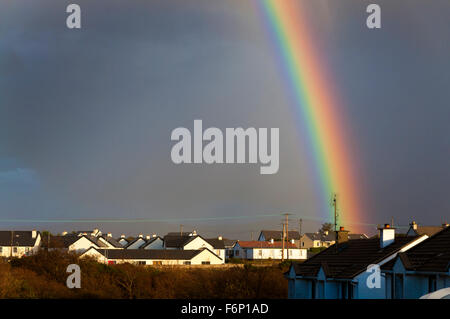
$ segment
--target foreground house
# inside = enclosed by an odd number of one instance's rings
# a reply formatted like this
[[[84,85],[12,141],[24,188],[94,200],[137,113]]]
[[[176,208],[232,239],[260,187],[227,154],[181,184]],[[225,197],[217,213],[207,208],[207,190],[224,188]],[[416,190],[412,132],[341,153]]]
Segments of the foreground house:
[[[382,271],[386,278],[386,297],[394,299],[411,298],[417,298],[437,290],[450,287],[450,227],[441,228],[441,231],[407,251],[399,254],[396,258],[381,267]]]
[[[392,260],[400,253],[405,252],[427,239],[427,235],[413,237],[403,236],[395,236],[395,229],[386,223],[385,227],[379,229],[379,236],[368,239],[349,239],[348,232],[342,226],[338,234],[338,243],[328,248],[302,263],[293,262],[289,270],[285,275],[289,283],[288,298],[307,299],[381,299],[387,298],[386,291],[386,281],[384,277],[380,276],[380,288],[370,288],[367,283],[368,277],[373,273],[367,272],[368,265],[376,265],[380,267]]]
[[[237,241],[233,249],[233,257],[241,259],[283,259],[281,258],[288,259],[299,260],[307,258],[307,250],[298,248],[294,243],[290,242],[284,242],[284,254],[283,251],[283,242],[271,240],[267,242],[259,241]]]
[[[27,256],[33,254],[37,252],[41,244],[41,233],[35,230],[30,231],[0,231],[0,257],[20,257]]]
[[[98,249],[93,247],[82,254],[82,257],[90,256],[95,258],[98,262],[110,264],[127,263],[142,265],[212,265],[223,264],[223,260],[207,248],[195,250],[160,250],[133,249],[113,250]]]

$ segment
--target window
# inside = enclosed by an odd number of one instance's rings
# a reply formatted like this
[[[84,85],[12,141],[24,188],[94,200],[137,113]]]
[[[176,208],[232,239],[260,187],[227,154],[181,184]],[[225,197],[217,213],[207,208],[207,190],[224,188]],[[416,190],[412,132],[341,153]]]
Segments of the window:
[[[162,261],[153,261],[153,263],[151,264],[156,265],[162,265]]]
[[[138,265],[146,265],[146,261],[138,261]]]
[[[191,265],[191,261],[184,261],[183,264],[186,265]]]
[[[0,253],[3,253],[3,247],[0,247]]]
[[[239,256],[239,250],[236,250],[235,253],[236,256]]]
[[[263,253],[262,249],[261,248],[259,251],[258,249],[258,254],[261,258]]]
[[[13,250],[14,253],[17,253],[18,252],[18,248],[16,247],[14,247]]]
[[[210,261],[202,261],[202,265],[209,265],[210,263]]]
[[[304,241],[303,243],[302,241],[302,247],[306,246],[305,245]]]
[[[113,265],[116,264],[116,261],[110,260],[108,262],[109,265]]]

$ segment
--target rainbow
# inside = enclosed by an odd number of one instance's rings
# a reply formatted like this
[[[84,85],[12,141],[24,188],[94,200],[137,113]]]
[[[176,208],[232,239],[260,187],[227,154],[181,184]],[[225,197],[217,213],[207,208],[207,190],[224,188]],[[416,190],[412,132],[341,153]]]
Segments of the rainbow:
[[[275,44],[277,54],[294,108],[308,137],[307,145],[311,150],[311,155],[318,180],[316,185],[319,189],[319,207],[325,214],[324,219],[331,222],[334,218],[334,211],[330,204],[333,193],[338,193],[339,215],[339,225],[351,225],[351,231],[358,230],[362,210],[354,170],[355,164],[355,157],[350,155],[351,140],[345,132],[345,121],[332,88],[332,83],[325,81],[328,77],[323,67],[324,62],[319,60],[319,52],[315,50],[307,24],[302,16],[302,2],[295,0],[255,0],[255,4],[262,15],[264,23]]]

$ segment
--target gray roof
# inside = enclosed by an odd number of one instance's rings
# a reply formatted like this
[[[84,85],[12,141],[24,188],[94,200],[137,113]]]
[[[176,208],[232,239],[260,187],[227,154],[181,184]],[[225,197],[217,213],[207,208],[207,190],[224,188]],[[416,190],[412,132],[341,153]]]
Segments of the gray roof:
[[[155,236],[157,237],[153,237],[148,240],[142,245],[138,248],[141,249],[143,249],[155,241],[159,239],[160,240],[161,240],[163,239],[159,236]]]
[[[123,248],[123,247],[117,240],[112,237],[106,236],[107,235],[102,235],[101,238],[103,238],[105,240],[114,247],[117,248]]]
[[[35,245],[36,241],[39,236],[39,232],[36,233],[36,237],[32,239],[32,231],[0,231],[0,246],[11,246],[11,239],[12,241],[12,245],[14,246],[31,247]]]
[[[44,237],[42,240],[42,246],[44,247],[55,248],[67,248],[74,243],[84,237],[99,247],[105,247],[106,249],[107,245],[100,241],[98,237],[92,236],[81,235],[81,236],[73,234],[68,234],[66,235],[50,236],[50,245],[48,245],[48,238]]]
[[[274,230],[262,230],[260,235],[264,235],[265,240],[269,240],[272,239],[277,240],[281,240],[282,238],[282,231]],[[288,231],[288,238],[291,239],[298,240],[300,239],[300,235],[298,231]]]
[[[122,250],[112,249],[108,250],[102,249],[96,249],[98,252],[109,259],[131,259],[135,260],[142,259],[142,260],[149,259],[174,260],[190,260],[196,256],[204,250],[152,250],[134,249]]]
[[[215,249],[225,249],[225,244],[223,239],[221,240],[217,238],[211,238],[207,239],[204,239]]]

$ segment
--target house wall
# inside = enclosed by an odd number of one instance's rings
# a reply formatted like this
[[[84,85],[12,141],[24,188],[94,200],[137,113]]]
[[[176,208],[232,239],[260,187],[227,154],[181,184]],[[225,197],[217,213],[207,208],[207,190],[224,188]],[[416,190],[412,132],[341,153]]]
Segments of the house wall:
[[[72,252],[81,253],[85,252],[87,250],[92,247],[96,248],[100,248],[98,246],[86,238],[84,237],[80,237],[80,239],[79,239],[71,245],[69,246],[68,250]]]
[[[276,248],[253,248],[243,249],[239,247],[239,250],[244,252],[239,254],[241,256],[236,256],[236,258],[253,259],[282,259],[283,255],[282,253],[282,249]],[[300,249],[294,248],[296,249],[289,249],[289,259],[299,260],[307,258],[307,249]],[[288,249],[284,249],[284,258],[288,260]]]
[[[380,288],[369,288],[367,284],[367,279],[373,273],[367,272],[363,272],[353,279],[357,282],[357,287],[355,287],[354,296],[355,299],[387,299],[386,292],[386,278],[382,273],[380,279]]]
[[[183,247],[184,250],[195,250],[205,248],[209,248],[212,252],[214,249],[211,244],[210,244],[204,240],[200,237],[197,237]]]
[[[3,257],[7,258],[12,256],[13,257],[21,257],[25,255],[29,255],[37,253],[41,244],[41,236],[38,232],[37,237],[34,246],[12,246],[14,247],[6,246],[1,246],[0,250],[0,257]]]

